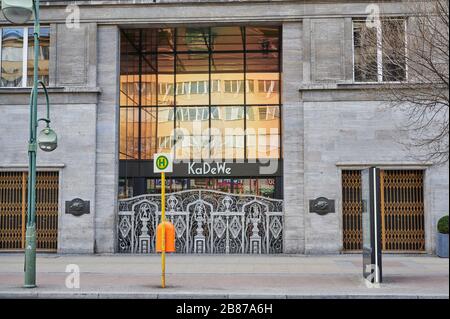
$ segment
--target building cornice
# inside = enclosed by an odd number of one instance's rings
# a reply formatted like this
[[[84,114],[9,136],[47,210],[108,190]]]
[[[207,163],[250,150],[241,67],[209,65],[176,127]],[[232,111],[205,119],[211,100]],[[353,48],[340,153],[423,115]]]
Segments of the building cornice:
[[[315,4],[325,4],[348,3],[376,3],[401,2],[401,0],[385,0],[381,1],[365,0],[41,0],[41,6],[59,6],[72,4],[76,4],[80,6],[95,6],[118,5],[165,5],[208,4],[223,4],[238,3],[242,4],[251,3],[292,3]]]
[[[420,84],[384,83],[363,83],[343,82],[333,83],[309,83],[300,85],[298,89],[301,94],[302,101],[307,102],[327,102],[336,101],[340,102],[347,101],[367,101],[390,102],[389,91],[393,90],[404,91],[420,89],[427,89],[429,85]],[[446,86],[441,88],[447,90]],[[437,83],[435,87],[440,87]]]
[[[99,95],[101,94],[101,89],[97,87],[49,87],[48,90],[50,98],[50,103],[53,105],[58,105],[65,104],[63,105],[76,104],[97,104]],[[0,88],[0,107],[11,105],[29,105],[29,103],[31,88]],[[44,95],[39,93],[39,103],[44,103]]]
[[[18,163],[20,164],[0,164],[0,171],[24,171],[28,169],[28,164],[22,163]],[[59,169],[63,169],[66,165],[62,163],[55,163],[53,164],[37,164],[37,167],[38,171],[42,171]]]
[[[71,11],[66,11],[67,5],[76,3],[80,8],[80,23],[96,23],[100,25],[155,26],[168,26],[193,23],[200,24],[271,23],[298,22],[308,18],[312,19],[323,18],[347,18],[367,16],[367,4],[373,2],[364,0],[352,1],[334,1],[330,0],[312,1],[275,0],[269,1],[254,0],[240,1],[221,1],[217,0],[179,1],[172,0],[156,2],[128,0],[115,1],[111,0],[51,1],[42,1],[41,23],[65,23]],[[400,1],[380,1],[380,9],[384,15],[407,15],[408,8]],[[0,24],[8,24],[0,13]]]
[[[336,162],[336,166],[342,169],[358,169],[367,168],[373,166],[381,167],[385,169],[425,169],[435,164],[431,162],[408,162],[410,161],[384,162],[374,161],[372,162]]]
[[[73,86],[69,87],[47,87],[48,92],[51,93],[101,93],[101,89],[98,87],[76,87]],[[8,87],[0,87],[0,94],[28,94],[28,96],[31,92],[31,88],[27,87],[28,88]]]

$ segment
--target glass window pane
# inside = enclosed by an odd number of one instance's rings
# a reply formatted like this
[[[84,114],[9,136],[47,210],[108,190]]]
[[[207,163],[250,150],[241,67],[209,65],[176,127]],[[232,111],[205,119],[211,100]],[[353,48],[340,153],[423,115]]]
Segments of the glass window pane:
[[[197,28],[188,27],[184,28],[177,28],[176,35],[176,39],[177,51],[180,52],[205,51],[209,51],[209,28]]]
[[[274,50],[279,50],[279,27],[246,27],[246,49],[249,50],[267,51]]]
[[[382,59],[383,63],[383,81],[404,81],[406,77],[406,64],[405,21],[402,19],[389,19],[382,22],[382,32],[383,38],[382,43],[383,55]]]
[[[268,73],[269,72],[279,72],[279,52],[268,52],[266,53],[247,53],[246,58],[246,70],[251,73],[262,72]]]
[[[158,52],[173,52],[174,50],[174,29],[170,29],[169,28],[165,29],[159,29],[158,32]]]
[[[275,196],[275,179],[271,178],[263,178],[255,180],[257,181],[257,194],[258,196],[262,196],[270,198],[274,198]]]
[[[279,73],[247,73],[247,104],[280,104],[280,86]]]
[[[279,104],[279,54],[276,52],[263,52],[255,53],[251,53],[247,53],[247,63],[246,68],[247,72],[247,87],[246,91],[247,95],[247,104]]]
[[[157,127],[156,112],[156,108],[149,107],[141,108],[141,159],[152,159],[156,149],[156,131]]]
[[[139,108],[133,108],[121,107],[120,110],[120,159],[138,159],[139,157],[138,149],[139,137],[138,133],[139,129]]]
[[[244,59],[242,53],[213,53],[211,59],[211,67],[212,71],[211,78],[212,83],[211,96],[211,103],[218,105],[244,104],[244,93],[245,89],[244,78]]]
[[[130,40],[135,38],[135,32],[123,31],[121,39],[121,52],[120,65],[121,69],[120,80],[120,106],[137,106],[139,103],[139,56],[136,52],[135,48],[130,41]]]
[[[211,90],[211,103],[217,105],[244,104],[244,96],[245,88],[244,77],[244,73],[212,73],[211,76],[212,85]]]
[[[186,74],[209,73],[209,55],[204,53],[197,54],[177,54],[177,61],[176,70],[177,74]]]
[[[219,107],[215,106],[211,108],[211,157],[217,159],[244,159],[244,137],[245,133],[244,128],[244,106],[225,106]]]
[[[275,179],[271,178],[248,178],[246,179],[235,179],[234,186],[234,192],[241,194],[262,196],[272,198],[274,198],[275,194]]]
[[[170,54],[158,54],[158,105],[174,105],[174,93],[175,95],[174,87],[175,83],[174,82],[175,77],[174,74],[174,56]]]
[[[139,102],[139,93],[138,95],[139,87],[139,81],[136,80],[137,76],[129,75],[120,75],[120,106],[137,106]]]
[[[50,27],[41,27],[40,30],[39,49],[38,70],[38,74],[39,80],[43,81],[47,86],[49,82],[49,57],[50,35]],[[28,48],[27,75],[27,86],[32,87],[33,85],[34,59],[34,34],[33,36],[34,28],[28,28]]]
[[[249,106],[247,109],[247,127],[246,131],[247,143],[247,157],[251,159],[268,158],[280,158],[280,113],[279,106]]]
[[[172,149],[174,144],[174,107],[158,107],[157,110],[158,111],[157,116],[158,116],[157,121],[157,142],[158,152],[167,153],[172,153]]]
[[[230,193],[232,192],[233,180],[231,179],[217,179],[213,181],[214,185],[213,183],[214,190]]]
[[[370,28],[366,27],[366,23],[363,21],[354,21],[354,71],[355,81],[360,82],[375,82],[378,80],[377,76],[378,72],[377,68],[377,33],[376,28]]]
[[[140,29],[141,35],[141,41],[137,42],[138,45],[141,46],[141,51],[143,54],[150,53],[154,53],[157,51],[158,45],[158,29]]]
[[[186,190],[188,185],[187,179],[168,179],[169,183],[168,183],[166,191],[171,192],[176,192],[184,190]]]
[[[137,53],[139,49],[140,38],[141,32],[140,34],[140,29],[130,29],[128,30],[121,30],[121,53]]]
[[[191,178],[166,178],[166,192],[173,192],[191,189],[204,189],[215,190],[230,193],[263,196],[273,198],[275,197],[275,187],[276,183],[274,178]],[[148,178],[147,181],[147,194],[161,193],[161,179]],[[120,187],[124,187],[125,183],[125,179],[121,178],[119,182]],[[132,179],[128,178],[128,185],[132,185]]]
[[[244,36],[243,35],[244,27],[211,27],[211,31],[212,51],[240,51],[244,50],[243,41]]]
[[[1,80],[0,86],[5,87],[18,87],[22,86],[23,70],[23,28],[1,28],[2,34],[1,68]]]
[[[133,193],[132,178],[120,178],[119,180],[119,184],[118,195],[119,199],[123,199],[133,197]]]
[[[234,73],[244,73],[244,57],[243,53],[213,53],[211,56],[211,72],[216,73],[223,73],[227,72]]]
[[[205,159],[209,158],[209,107],[176,107],[176,130],[175,134],[176,144],[176,158],[181,159]]]
[[[177,54],[176,97],[176,105],[205,105],[209,104],[209,91],[208,87],[209,83],[209,54]]]
[[[156,106],[156,88],[157,66],[157,54],[149,54],[143,56],[142,61],[141,92],[141,106]]]

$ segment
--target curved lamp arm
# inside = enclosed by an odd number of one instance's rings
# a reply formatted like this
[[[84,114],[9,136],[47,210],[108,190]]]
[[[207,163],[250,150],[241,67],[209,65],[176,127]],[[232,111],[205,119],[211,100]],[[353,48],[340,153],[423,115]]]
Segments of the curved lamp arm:
[[[44,91],[46,99],[46,118],[41,118],[37,121],[44,121],[46,122],[46,126],[49,127],[49,123],[51,122],[50,117],[50,108],[49,97],[47,89],[43,81],[42,80],[38,80],[39,83],[42,87]]]

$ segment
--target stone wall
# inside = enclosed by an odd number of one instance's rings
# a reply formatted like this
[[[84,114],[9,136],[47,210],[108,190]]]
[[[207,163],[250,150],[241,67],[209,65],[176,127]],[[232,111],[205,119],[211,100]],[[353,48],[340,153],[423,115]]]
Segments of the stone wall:
[[[305,204],[305,227],[306,253],[336,253],[342,249],[342,228],[341,169],[359,169],[373,165],[387,169],[425,169],[425,218],[426,248],[429,253],[433,250],[434,242],[435,225],[437,218],[448,211],[448,166],[435,167],[414,160],[404,149],[401,143],[405,141],[406,135],[399,133],[404,114],[387,107],[383,102],[368,101],[361,99],[361,93],[355,92],[354,99],[338,101],[321,101],[320,96],[326,92],[317,93],[317,100],[304,102],[305,143],[305,200],[313,199],[322,196],[336,200],[336,213],[323,216],[316,214],[307,213],[308,208]]]
[[[342,242],[341,189],[340,173],[343,168],[359,168],[369,165],[425,169],[427,251],[433,251],[436,220],[442,215],[448,213],[448,166],[438,167],[413,161],[397,142],[402,138],[397,127],[403,115],[386,109],[379,96],[368,94],[366,88],[352,83],[352,18],[365,16],[366,1],[340,1],[326,2],[304,1],[197,1],[168,1],[142,4],[111,1],[81,1],[81,29],[68,29],[65,25],[67,1],[49,2],[42,1],[42,22],[51,25],[50,95],[52,100],[52,123],[59,136],[59,147],[55,152],[48,154],[38,153],[38,166],[60,170],[61,178],[59,244],[59,252],[111,253],[115,251],[118,172],[118,117],[119,27],[139,26],[144,27],[175,26],[181,24],[283,24],[282,81],[282,124],[283,134],[285,221],[285,253],[336,253],[341,250]],[[25,169],[27,162],[26,144],[28,137],[28,89],[0,89],[0,169]],[[323,216],[308,213],[308,199],[325,196],[336,200],[336,213]],[[64,201],[79,197],[91,201],[91,214],[78,217],[64,214]],[[390,15],[402,14],[408,11],[398,2],[383,2],[381,10]],[[8,25],[0,13],[0,27]]]
[[[119,122],[119,98],[118,94],[119,80],[119,44],[120,38],[117,26],[100,26],[98,30],[98,54],[99,58],[98,69],[98,83],[102,90],[98,103],[97,114],[96,169],[96,182],[95,186],[96,194],[96,213],[95,217],[96,237],[96,252],[114,252],[116,247],[116,226],[119,164],[118,160]]]
[[[37,157],[38,170],[60,171],[60,188],[59,199],[60,209],[58,223],[58,251],[69,253],[92,253],[94,249],[94,240],[95,170],[96,156],[95,152],[96,120],[96,96],[89,94],[84,102],[62,93],[50,92],[52,101],[52,108],[51,112],[52,128],[58,133],[58,148],[50,154],[38,150]],[[0,94],[2,114],[0,121],[1,132],[0,137],[0,170],[22,171],[27,169],[28,164],[27,151],[28,135],[29,137],[28,124],[29,111],[28,102],[29,94],[16,94],[8,96],[8,100],[17,100],[14,104],[8,103],[4,96]],[[77,217],[65,213],[64,203],[76,197],[91,201],[91,214]],[[41,102],[38,117],[45,117],[44,106]]]
[[[304,204],[303,173],[304,168],[303,153],[303,107],[298,90],[298,85],[302,78],[302,41],[303,35],[301,23],[283,23],[282,74],[282,137],[283,137],[282,146],[284,169],[283,185],[284,191],[283,197],[284,201],[285,218],[284,223],[285,227],[284,234],[284,251],[287,253],[304,253],[304,217],[303,208]]]

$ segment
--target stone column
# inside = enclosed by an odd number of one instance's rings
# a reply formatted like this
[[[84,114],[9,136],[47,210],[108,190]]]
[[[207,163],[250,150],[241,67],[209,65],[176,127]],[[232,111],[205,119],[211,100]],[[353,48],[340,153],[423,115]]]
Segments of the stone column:
[[[119,80],[119,47],[120,41],[119,30],[117,26],[98,26],[98,85],[101,90],[98,103],[97,112],[96,168],[96,184],[95,235],[95,251],[99,253],[110,253],[115,252],[117,243],[116,238],[117,195],[118,189],[118,167],[119,161],[118,156],[119,100],[118,90]]]
[[[302,73],[303,69],[302,60],[302,23],[283,23],[282,42],[283,42],[282,55],[282,88],[282,136],[283,144],[282,144],[284,164],[284,211],[285,215],[284,222],[284,253],[304,253],[304,188],[303,179],[304,171],[303,148],[303,112],[299,90],[299,87],[302,80]]]

